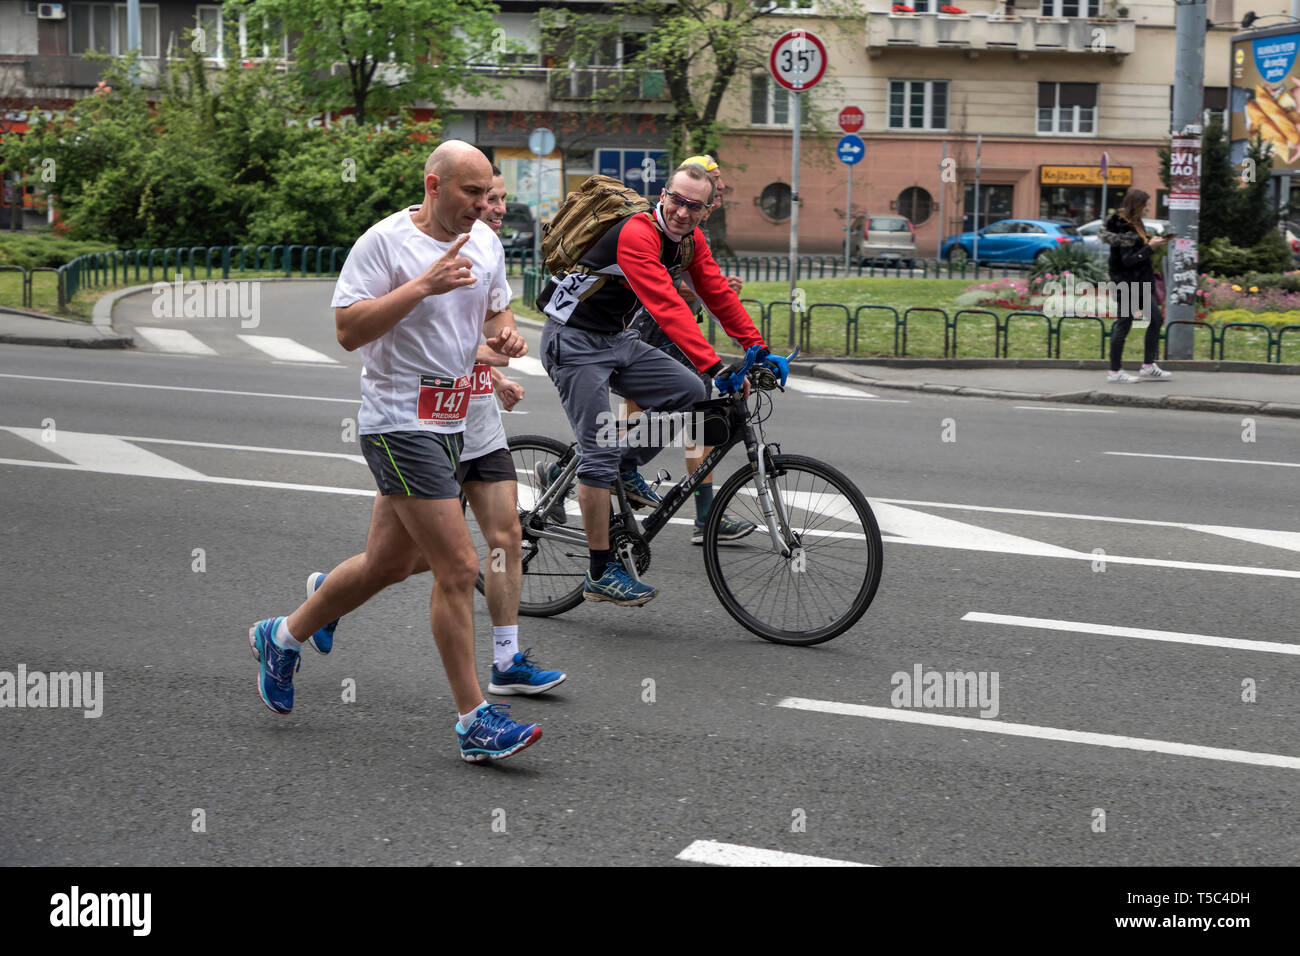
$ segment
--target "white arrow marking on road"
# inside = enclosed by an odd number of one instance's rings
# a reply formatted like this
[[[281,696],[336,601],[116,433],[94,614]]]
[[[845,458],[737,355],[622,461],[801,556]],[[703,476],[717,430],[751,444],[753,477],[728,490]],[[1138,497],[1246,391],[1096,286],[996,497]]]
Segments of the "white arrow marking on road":
[[[747,867],[751,866],[768,867],[867,867],[872,865],[744,846],[707,840],[696,840],[676,856],[678,860],[724,866]]]
[[[340,364],[334,358],[307,347],[290,338],[285,337],[238,334],[237,338],[275,359],[293,362],[304,362],[335,365]]]
[[[10,427],[6,430],[64,458],[81,469],[103,473],[165,478],[192,479],[204,477],[201,473],[139,448],[129,443],[110,436],[58,430],[54,441],[44,441],[42,429]]]
[[[1162,631],[1149,629],[996,614],[981,612],[968,612],[961,620],[965,621],[1031,628],[1179,643],[1300,656],[1300,645],[1243,639],[1237,639],[1181,632]]]
[[[1188,456],[1107,451],[1103,454],[1115,456],[1134,457],[1224,463],[1250,464],[1300,468],[1300,463],[1262,460],[1255,460]]]
[[[1245,764],[1300,770],[1300,757],[1220,748],[1151,739],[1004,722],[989,719],[960,717],[913,710],[886,708],[798,698],[785,698],[776,706],[793,709],[853,716],[963,730],[1160,753]]]
[[[188,331],[177,329],[142,327],[135,326],[134,331],[138,333],[157,349],[164,352],[211,356],[216,356],[217,352],[205,344]]]
[[[1074,550],[1019,536],[991,530],[946,518],[926,514],[873,500],[872,505],[882,532],[902,536],[909,543],[981,551],[991,551],[1003,553],[1074,558],[1091,557]]]

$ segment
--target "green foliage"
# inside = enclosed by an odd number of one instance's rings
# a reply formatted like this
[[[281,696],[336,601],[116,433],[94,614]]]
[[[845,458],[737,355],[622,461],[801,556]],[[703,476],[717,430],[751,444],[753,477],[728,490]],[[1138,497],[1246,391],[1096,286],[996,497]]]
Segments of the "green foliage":
[[[76,241],[46,233],[33,233],[29,232],[11,233],[0,232],[0,265],[14,265],[29,269],[40,267],[55,267],[65,264],[78,256],[96,252],[108,251],[114,248],[111,243]]]
[[[1207,245],[1201,244],[1199,251],[1199,267],[1202,272],[1220,276],[1237,276],[1256,272],[1279,273],[1291,266],[1291,256],[1285,240],[1274,230],[1268,230],[1257,243],[1248,248],[1237,247],[1223,237],[1216,238]]]
[[[155,108],[127,81],[128,62],[109,63],[107,79],[112,92],[85,97],[70,112],[39,123],[22,141],[6,138],[6,164],[33,171],[33,183],[45,159],[53,160],[57,178],[49,187],[71,239],[111,240],[118,247],[135,248],[282,242],[348,245],[370,225],[403,206],[422,201],[422,164],[437,137],[437,124],[418,124],[397,118],[379,131],[346,123],[328,129],[308,123],[301,109],[301,82],[265,66],[247,69],[234,61],[211,85],[198,55],[190,51],[184,64],[173,64],[171,80]]]
[[[1067,272],[1073,274],[1078,281],[1101,282],[1107,280],[1107,270],[1102,261],[1095,255],[1087,250],[1083,243],[1072,243],[1068,244],[1058,244],[1036,259],[1029,272],[1030,279],[1039,279],[1049,274],[1059,276]]]
[[[226,35],[236,44],[238,15],[243,11],[250,35],[250,45],[264,44],[272,50],[279,50],[285,33],[295,38],[289,67],[316,108],[326,110],[354,109],[358,123],[365,123],[372,111],[384,116],[423,99],[441,113],[453,105],[458,93],[479,93],[488,85],[489,75],[468,70],[465,65],[503,36],[493,17],[498,8],[487,0],[409,0],[387,4],[358,0],[238,0],[222,5],[227,20]]]

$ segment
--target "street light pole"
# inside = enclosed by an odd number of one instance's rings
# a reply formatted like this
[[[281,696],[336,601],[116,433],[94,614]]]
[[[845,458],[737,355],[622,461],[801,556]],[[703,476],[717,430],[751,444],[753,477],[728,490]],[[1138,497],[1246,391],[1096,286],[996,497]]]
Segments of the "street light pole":
[[[1180,177],[1171,165],[1170,219],[1174,238],[1170,241],[1165,263],[1166,289],[1165,317],[1168,322],[1195,320],[1195,296],[1197,285],[1197,242],[1199,237],[1201,124],[1202,116],[1206,14],[1206,0],[1176,0],[1176,48],[1173,127],[1174,142],[1183,142],[1188,173],[1183,179],[1184,188],[1175,193]],[[1175,360],[1193,358],[1194,326],[1188,324],[1167,328],[1167,355]],[[1171,161],[1177,157],[1179,149],[1171,149]]]

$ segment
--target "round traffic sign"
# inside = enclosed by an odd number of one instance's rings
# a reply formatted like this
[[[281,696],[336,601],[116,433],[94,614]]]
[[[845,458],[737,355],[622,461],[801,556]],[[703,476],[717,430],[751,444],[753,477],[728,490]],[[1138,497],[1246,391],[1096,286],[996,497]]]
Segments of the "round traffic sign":
[[[823,78],[827,65],[826,47],[816,35],[804,30],[794,30],[786,33],[776,40],[771,52],[769,62],[770,70],[777,83],[792,91],[801,92],[814,86]]]
[[[554,151],[556,142],[554,133],[549,128],[541,127],[532,131],[529,137],[528,144],[531,153],[536,156],[548,156]]]
[[[863,111],[855,106],[848,106],[838,113],[838,122],[841,129],[848,133],[855,133],[864,126],[865,117]]]
[[[863,159],[865,154],[865,143],[858,135],[847,134],[837,143],[837,155],[840,161],[848,165],[855,165]]]

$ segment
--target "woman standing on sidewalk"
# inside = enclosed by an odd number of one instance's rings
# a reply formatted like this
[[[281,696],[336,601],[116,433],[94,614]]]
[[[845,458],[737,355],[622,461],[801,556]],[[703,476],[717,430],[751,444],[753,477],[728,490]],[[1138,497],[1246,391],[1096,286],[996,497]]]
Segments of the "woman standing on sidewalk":
[[[1128,384],[1147,379],[1168,380],[1173,376],[1155,364],[1163,318],[1161,307],[1155,300],[1155,274],[1152,264],[1152,251],[1167,241],[1162,237],[1147,238],[1143,223],[1150,197],[1143,190],[1131,189],[1126,194],[1119,211],[1107,219],[1100,233],[1101,240],[1110,246],[1109,272],[1112,283],[1128,283],[1129,294],[1118,299],[1125,306],[1114,323],[1111,336],[1109,382]],[[1137,378],[1123,371],[1121,365],[1124,344],[1141,301],[1149,306],[1149,324],[1145,335],[1143,364]]]

